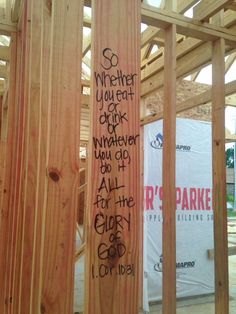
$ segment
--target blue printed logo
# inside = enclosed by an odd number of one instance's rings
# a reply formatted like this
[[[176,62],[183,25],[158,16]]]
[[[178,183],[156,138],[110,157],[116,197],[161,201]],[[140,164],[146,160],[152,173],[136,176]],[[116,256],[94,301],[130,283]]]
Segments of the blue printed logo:
[[[155,136],[155,140],[154,140],[150,143],[153,148],[157,149],[161,149],[163,146],[163,135],[160,133],[159,133]]]
[[[157,149],[162,149],[163,147],[163,135],[161,133],[157,133],[156,137],[155,135],[155,140],[151,141],[150,144],[152,148]],[[176,150],[179,151],[186,152],[190,152],[191,150],[191,146],[187,145],[181,145],[177,144],[176,146]]]

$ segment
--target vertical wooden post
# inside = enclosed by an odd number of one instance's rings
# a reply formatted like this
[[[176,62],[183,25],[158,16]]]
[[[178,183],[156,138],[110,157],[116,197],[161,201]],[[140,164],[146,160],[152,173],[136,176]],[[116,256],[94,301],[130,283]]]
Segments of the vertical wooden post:
[[[24,3],[22,11],[22,16],[20,26],[19,24],[20,30],[17,35],[17,92],[16,96],[17,102],[16,106],[18,111],[17,124],[16,158],[15,179],[16,184],[12,189],[14,192],[14,197],[13,208],[14,212],[13,229],[12,253],[11,262],[11,276],[10,296],[12,296],[12,301],[9,307],[9,311],[13,313],[19,312],[19,308],[21,299],[21,288],[22,280],[21,273],[22,261],[21,256],[22,256],[24,224],[23,223],[23,210],[25,193],[24,176],[26,172],[27,149],[25,145],[27,141],[27,122],[28,110],[29,74],[30,28],[30,1]]]
[[[28,77],[29,65],[29,51],[30,43],[29,45],[30,31],[30,2],[25,2],[22,11],[22,15],[21,22],[19,26],[20,30],[17,35],[17,90],[16,99],[17,101],[16,106],[18,111],[17,124],[16,156],[15,183],[16,181],[15,187],[13,187],[14,195],[13,209],[14,211],[13,232],[12,253],[12,263],[11,267],[12,271],[12,275],[10,291],[12,298],[11,311],[14,313],[19,311],[19,305],[21,294],[20,290],[21,280],[21,263],[22,245],[23,223],[23,215],[24,193],[23,174],[25,174],[26,161],[26,151],[25,147],[26,137],[26,125],[28,109],[28,83],[29,75]]]
[[[140,261],[142,257],[140,240],[141,224],[140,191],[140,160],[139,156],[140,144],[139,126],[140,114],[140,16],[140,0],[102,0],[92,2],[93,13],[92,22],[94,26],[92,42],[93,61],[92,76],[92,135],[91,139],[89,176],[91,180],[88,187],[88,205],[89,213],[88,226],[86,270],[87,285],[85,302],[86,306],[85,314],[137,314],[139,306]]]
[[[214,221],[214,240],[215,262],[215,314],[229,313],[229,294],[228,271],[228,254],[227,231],[227,217],[226,198],[225,147],[225,108],[224,75],[225,64],[224,60],[225,52],[225,44],[223,39],[219,39],[213,42],[212,63],[212,126],[213,174],[213,199]]]
[[[38,286],[33,286],[34,264],[37,253],[35,249],[36,228],[38,216],[38,185],[39,153],[41,144],[40,139],[40,132],[41,110],[40,105],[41,77],[40,73],[41,65],[42,23],[41,19],[42,7],[42,1],[30,0],[30,20],[29,57],[29,72],[26,74],[29,76],[27,92],[27,114],[25,126],[25,170],[25,174],[22,180],[24,195],[20,209],[23,217],[22,224],[22,241],[20,259],[21,266],[20,271],[20,283],[19,313],[31,314],[32,302],[32,294],[34,290],[38,290]],[[43,197],[43,193],[39,197]]]
[[[41,309],[41,300],[42,284],[44,276],[42,272],[44,256],[43,252],[44,248],[43,244],[44,242],[45,218],[46,212],[45,203],[47,195],[47,181],[46,176],[47,160],[48,134],[50,110],[51,68],[51,53],[52,47],[51,43],[52,37],[52,8],[51,3],[47,1],[43,1],[41,14],[42,32],[41,60],[40,61],[41,77],[40,82],[41,86],[40,95],[40,139],[39,138],[40,146],[39,154],[38,175],[38,186],[37,209],[37,221],[35,235],[35,250],[33,267],[32,290],[32,309],[31,307],[32,314],[43,311],[43,306]]]
[[[176,166],[176,25],[170,25],[165,31],[164,74],[164,94],[163,117],[163,228],[162,235],[163,257],[163,314],[172,314],[176,313],[176,170],[175,172]],[[166,9],[170,10],[174,8],[172,0],[166,1]]]
[[[10,257],[11,246],[12,222],[14,214],[13,208],[10,205],[12,194],[11,186],[13,186],[15,165],[14,163],[16,135],[16,128],[17,114],[15,97],[16,71],[16,34],[12,34],[11,39],[11,52],[10,59],[11,63],[10,72],[10,82],[8,106],[7,137],[5,151],[5,167],[2,192],[3,193],[0,205],[0,253],[0,269],[2,270],[0,273],[0,312],[5,313],[6,306],[11,302],[10,297],[7,293],[9,284],[10,262],[9,255]]]
[[[80,98],[81,90],[80,86],[81,74],[82,34],[83,12],[83,0],[59,0],[52,2],[52,23],[53,27],[51,59],[50,98],[49,105],[50,113],[48,134],[47,173],[48,180],[47,185],[47,196],[45,200],[45,225],[43,267],[41,313],[57,314],[72,313],[73,309],[75,254],[76,208],[78,181],[79,144]]]

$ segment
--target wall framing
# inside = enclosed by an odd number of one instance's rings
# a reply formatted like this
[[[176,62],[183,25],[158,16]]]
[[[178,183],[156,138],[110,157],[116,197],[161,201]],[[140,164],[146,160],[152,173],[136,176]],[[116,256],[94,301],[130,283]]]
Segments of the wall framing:
[[[94,76],[81,78],[81,62],[91,65],[87,53],[92,45],[94,71],[100,62],[97,48],[101,42],[108,46],[112,42],[123,57],[136,59],[136,71],[141,73],[136,89],[142,99],[156,91],[163,89],[165,104],[161,113],[146,116],[146,108],[140,104],[141,120],[138,113],[130,120],[130,127],[121,129],[125,132],[133,127],[137,135],[142,126],[163,117],[165,134],[163,176],[164,197],[163,254],[164,258],[163,295],[163,314],[172,314],[176,313],[175,266],[176,254],[175,231],[175,114],[208,103],[212,104],[213,184],[213,193],[215,249],[214,253],[215,263],[216,293],[215,314],[229,314],[227,221],[225,191],[225,162],[224,158],[225,132],[224,112],[226,105],[234,103],[236,92],[235,81],[225,84],[224,76],[235,60],[236,32],[235,2],[230,0],[214,1],[202,1],[195,6],[192,19],[182,15],[198,1],[180,0],[175,10],[175,1],[162,2],[162,8],[153,8],[144,1],[132,0],[132,4],[135,9],[135,23],[131,24],[127,18],[122,21],[130,31],[125,35],[141,49],[135,52],[128,45],[122,50],[114,34],[123,38],[119,31],[119,21],[131,8],[127,1],[115,1],[102,0],[98,3],[89,0],[27,1],[6,1],[5,9],[0,11],[0,34],[12,37],[10,46],[0,46],[0,60],[7,63],[0,66],[0,93],[1,113],[0,174],[0,268],[5,270],[0,275],[0,313],[14,313],[33,314],[37,313],[64,314],[73,312],[73,301],[76,219],[77,193],[79,185],[79,142],[85,141],[87,146],[90,132],[101,134],[96,124],[97,115],[94,98],[95,86]],[[109,313],[120,313],[137,314],[140,298],[141,276],[130,285],[124,280],[105,282],[108,290],[117,284],[119,288],[119,298],[130,299],[126,305],[115,300],[101,300],[98,295],[101,284],[92,282],[87,269],[86,296],[86,313]],[[176,105],[176,81],[190,74],[196,78],[199,70],[212,63],[213,87]],[[98,167],[94,159],[89,166],[88,184],[82,188],[88,192],[88,219],[84,224],[85,231],[92,227],[93,205],[91,201],[95,186],[89,180]],[[101,239],[92,233],[87,233],[87,238],[80,252],[87,254],[88,265],[97,260],[94,256],[95,246]],[[139,229],[141,219],[139,210],[134,218],[137,237],[132,234],[135,264],[140,258],[138,243],[142,233]],[[106,21],[111,31],[106,33],[98,16],[99,10],[105,14],[113,12],[114,21]],[[129,176],[139,178],[140,161],[136,159]],[[93,18],[83,17],[83,6],[93,7]],[[139,37],[140,20],[148,25],[147,30]],[[83,38],[83,26],[92,27],[92,34]],[[151,49],[157,43],[160,49],[152,55]],[[91,88],[91,96],[82,92],[84,88]],[[105,33],[103,42],[99,37],[98,29]],[[92,296],[96,301],[92,306],[89,302]],[[126,284],[129,293],[122,292]],[[92,128],[88,116],[93,117]],[[141,187],[137,184],[136,197]],[[227,140],[235,141],[235,137],[231,136]],[[223,59],[229,54],[228,63]],[[129,187],[136,184],[134,178]]]

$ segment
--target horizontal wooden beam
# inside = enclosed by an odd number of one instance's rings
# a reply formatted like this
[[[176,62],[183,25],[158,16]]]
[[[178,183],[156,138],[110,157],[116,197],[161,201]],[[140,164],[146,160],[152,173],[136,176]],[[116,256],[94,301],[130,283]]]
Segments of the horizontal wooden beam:
[[[8,46],[4,46],[0,45],[0,60],[5,61],[9,61],[10,55],[10,48]]]
[[[178,0],[177,3],[177,12],[182,13],[184,13],[186,11],[199,1],[200,0]],[[91,0],[84,0],[84,5],[88,7],[91,7]],[[141,2],[143,2],[142,0]]]
[[[210,63],[211,59],[211,43],[207,42],[201,42],[200,40],[193,38],[188,38],[177,45],[177,77],[179,78],[191,74],[200,69],[204,66]],[[164,64],[163,60],[159,59],[158,62],[154,62],[160,55],[158,51],[145,61],[149,67],[143,71],[141,76],[142,80],[141,95],[143,96],[163,86],[163,70]],[[235,24],[236,22],[236,15],[231,13],[233,11],[227,10],[224,15],[224,22],[226,27],[236,30]],[[233,51],[230,47],[226,47],[226,51],[232,52]],[[146,64],[142,63],[142,67]]]
[[[5,21],[2,19],[1,18],[0,25],[0,35],[8,35],[8,36],[12,33],[18,32],[17,31],[17,25],[14,23],[10,23],[12,22]]]
[[[89,28],[91,28],[91,19],[87,17],[84,17],[83,20],[83,26]]]
[[[193,11],[193,15],[195,19],[197,19],[201,21],[207,21],[210,17],[214,15],[222,9],[226,7],[228,5],[234,2],[233,0],[204,0],[194,7]]]
[[[86,87],[90,87],[90,81],[88,80],[82,79],[81,82],[82,86]]]
[[[142,5],[142,21],[147,24],[153,26],[161,28],[167,28],[171,24],[175,24],[177,27],[177,33],[187,36],[197,38],[204,41],[213,41],[219,38],[225,39],[226,44],[231,46],[236,47],[236,32],[230,30],[223,27],[218,26],[207,23],[202,23],[196,20],[189,18],[177,13],[166,11],[168,10],[159,9],[146,5]]]

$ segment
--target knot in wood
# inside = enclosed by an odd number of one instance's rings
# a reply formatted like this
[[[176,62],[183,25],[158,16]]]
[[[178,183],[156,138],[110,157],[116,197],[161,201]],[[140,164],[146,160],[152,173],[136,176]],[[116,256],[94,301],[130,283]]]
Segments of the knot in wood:
[[[52,169],[49,169],[48,174],[51,179],[55,182],[58,182],[60,179],[60,174],[58,170],[54,168],[50,168]]]

